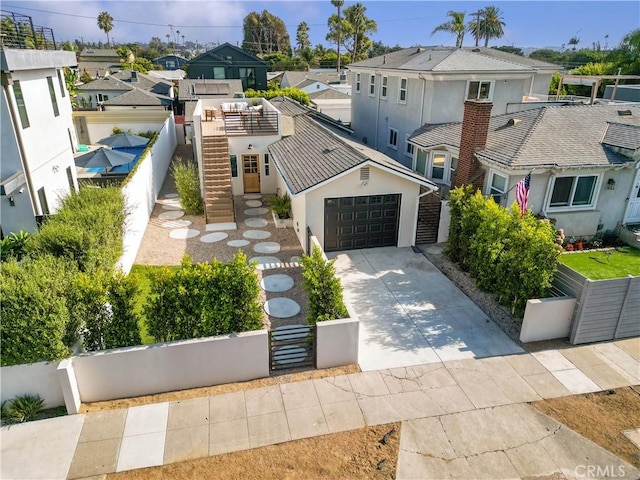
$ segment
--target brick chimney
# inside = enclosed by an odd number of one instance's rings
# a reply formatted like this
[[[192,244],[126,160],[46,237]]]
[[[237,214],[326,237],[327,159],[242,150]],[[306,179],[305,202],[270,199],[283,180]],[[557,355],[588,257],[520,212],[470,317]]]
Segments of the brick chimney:
[[[478,189],[482,187],[484,180],[484,174],[478,161],[475,157],[474,153],[485,146],[487,137],[492,106],[490,101],[465,100],[459,152],[459,159],[454,181],[452,186],[455,187],[473,183]]]

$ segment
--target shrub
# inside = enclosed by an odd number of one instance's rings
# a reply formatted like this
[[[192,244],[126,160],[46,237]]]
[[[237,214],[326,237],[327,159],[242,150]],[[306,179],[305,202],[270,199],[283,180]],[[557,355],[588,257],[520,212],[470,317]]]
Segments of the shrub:
[[[0,259],[3,261],[11,257],[21,260],[25,253],[27,243],[31,238],[31,234],[22,230],[18,233],[13,232],[1,240],[0,247]]]
[[[43,409],[45,404],[44,400],[37,393],[36,395],[24,394],[2,403],[2,418],[8,423],[23,423],[35,419]]]
[[[259,283],[253,264],[247,264],[246,256],[240,251],[231,262],[224,263],[215,259],[210,263],[193,264],[188,256],[184,256],[180,269],[174,272],[166,268],[151,274],[151,285],[149,299],[144,308],[149,333],[158,341],[168,341],[226,334],[259,329],[262,325],[262,313],[259,301]]]
[[[177,190],[180,196],[180,201],[182,206],[187,214],[198,215],[203,215],[203,202],[201,193],[197,167],[193,162],[183,162],[180,157],[176,157],[175,162],[172,167],[172,171]]]
[[[308,93],[303,90],[293,87],[288,87],[286,88],[282,88],[262,90],[247,89],[244,93],[246,98],[260,97],[269,100],[281,96],[286,96],[304,105],[309,106],[309,98]]]
[[[348,317],[347,309],[343,301],[341,281],[335,276],[334,260],[328,261],[324,260],[321,249],[314,245],[311,255],[303,255],[301,259],[303,280],[303,286],[309,297],[309,313],[307,318],[308,324],[314,324],[318,321],[325,321]]]
[[[281,219],[286,219],[290,218],[291,214],[291,199],[287,192],[285,195],[272,197],[269,202],[269,205],[272,211]]]

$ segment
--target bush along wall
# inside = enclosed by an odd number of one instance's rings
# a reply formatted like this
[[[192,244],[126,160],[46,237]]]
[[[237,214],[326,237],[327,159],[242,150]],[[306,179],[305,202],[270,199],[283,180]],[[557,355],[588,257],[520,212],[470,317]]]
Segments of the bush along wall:
[[[303,280],[303,286],[309,297],[309,312],[307,320],[309,324],[315,325],[317,321],[326,321],[349,317],[349,315],[343,300],[343,290],[340,281],[335,274],[334,260],[326,262],[319,247],[314,246],[311,255],[303,255],[301,259]]]
[[[449,204],[451,216],[450,230],[445,252],[450,259],[458,264],[462,270],[467,271],[476,279],[478,287],[496,295],[499,302],[510,308],[513,314],[522,319],[527,300],[546,296],[554,274],[561,248],[556,242],[557,232],[548,219],[538,219],[529,211],[521,218],[520,209],[516,204],[510,209],[499,206],[490,198],[486,198],[471,186],[457,188],[451,191]]]

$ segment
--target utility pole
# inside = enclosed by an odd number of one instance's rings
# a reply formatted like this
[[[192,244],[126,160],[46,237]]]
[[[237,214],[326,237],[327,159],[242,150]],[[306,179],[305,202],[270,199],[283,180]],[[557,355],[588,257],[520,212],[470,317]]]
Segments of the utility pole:
[[[480,9],[479,11],[472,13],[471,14],[471,15],[476,17],[475,46],[477,47],[479,46],[480,30],[480,17],[483,13]]]

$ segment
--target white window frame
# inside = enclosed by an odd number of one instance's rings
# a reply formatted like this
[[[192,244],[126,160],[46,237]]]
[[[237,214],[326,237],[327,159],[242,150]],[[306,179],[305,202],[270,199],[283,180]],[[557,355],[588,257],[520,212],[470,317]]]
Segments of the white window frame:
[[[552,176],[549,181],[544,203],[546,212],[579,211],[585,211],[594,210],[597,204],[603,175],[602,173],[593,172],[579,174],[579,173],[559,175]],[[569,177],[576,178],[572,184],[569,200],[569,205],[563,206],[550,206],[552,196],[555,185],[556,179]],[[573,206],[572,204],[575,199],[575,192],[577,184],[577,179],[582,177],[596,177],[593,189],[593,191],[590,205],[583,205]]]
[[[388,84],[388,76],[382,76],[381,79],[381,87],[380,98],[386,100],[387,98]]]
[[[392,127],[388,127],[388,147],[392,149],[397,150],[398,138],[398,130]],[[391,141],[395,139],[395,144]]]
[[[404,152],[406,156],[412,158],[414,157],[415,145],[409,142],[409,140],[410,134],[406,134],[405,139],[405,150]]]
[[[360,93],[361,91],[361,72],[360,74],[359,72],[355,74],[355,91],[356,93]]]
[[[369,81],[368,92],[369,96],[374,97],[375,97],[375,90],[376,84],[375,80],[376,76],[377,75],[373,74],[369,76]]]
[[[505,194],[509,191],[509,176],[502,172],[490,169],[488,180],[485,191],[485,195],[491,197],[498,194],[492,193],[493,188],[493,180],[494,176],[502,177],[505,181],[505,190],[501,191],[495,187],[495,191],[499,192],[500,197],[500,201],[496,201],[494,197],[494,201],[499,204],[504,204],[503,200],[506,201],[507,197]]]
[[[427,178],[437,183],[451,185],[453,178],[454,171],[451,170],[452,162],[452,158],[459,158],[459,155],[445,150],[434,150],[430,151],[427,151],[426,178]],[[445,159],[444,166],[439,168],[444,168],[443,177],[442,179],[437,179],[433,177],[434,157],[437,155],[444,155]]]
[[[408,78],[402,77],[399,79],[398,88],[398,103],[401,104],[405,104],[407,103],[408,93]],[[405,88],[402,88],[402,84],[403,80],[407,83],[405,83]],[[404,92],[404,100],[402,100],[402,92]]]
[[[484,100],[491,101],[493,96],[495,81],[493,80],[475,80],[473,81],[469,80],[467,82],[465,94],[465,100]],[[482,84],[487,83],[489,84],[489,92],[487,98],[478,98],[477,95],[475,99],[473,98],[469,98],[470,87],[471,83],[479,83],[478,94],[480,93]]]

